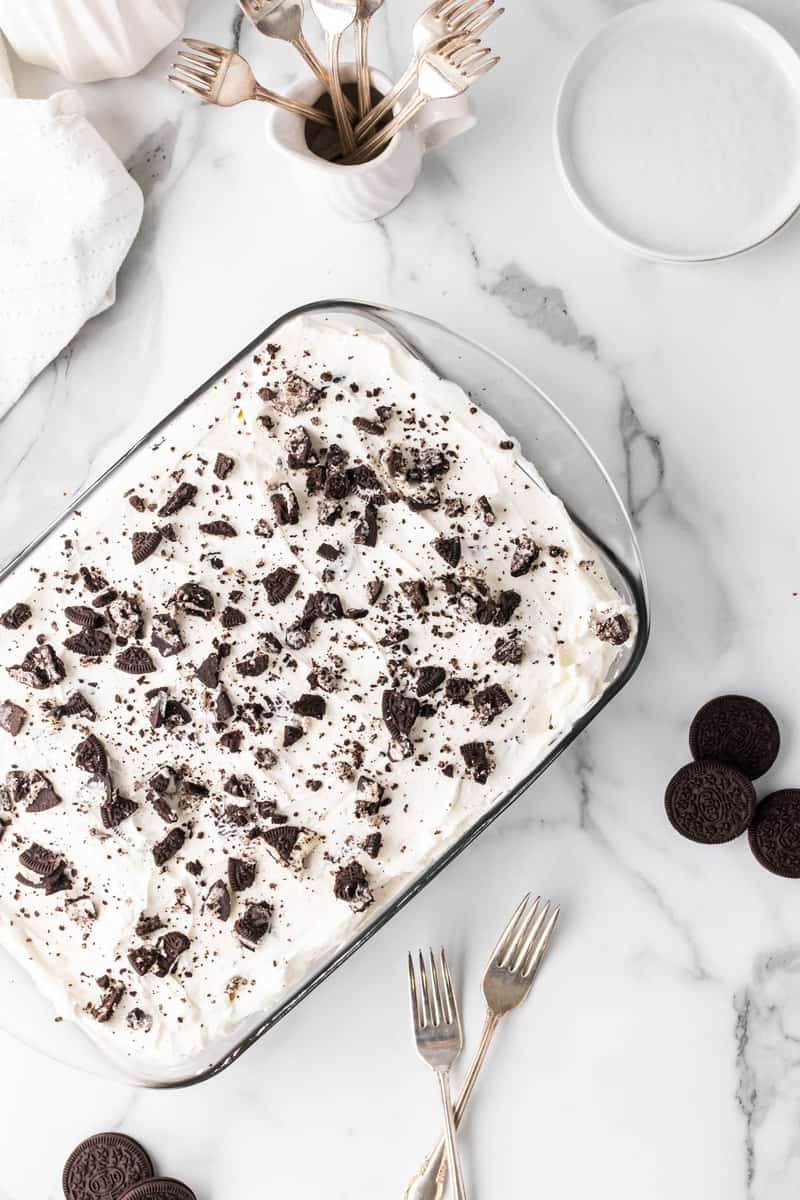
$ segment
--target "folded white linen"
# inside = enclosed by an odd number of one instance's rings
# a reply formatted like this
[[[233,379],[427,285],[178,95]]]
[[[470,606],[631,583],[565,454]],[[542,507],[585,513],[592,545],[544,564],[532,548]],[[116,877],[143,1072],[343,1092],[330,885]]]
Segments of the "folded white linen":
[[[35,376],[50,362],[88,320],[114,303],[117,272],[139,228],[143,207],[142,191],[84,115],[83,101],[75,91],[62,91],[45,100],[0,99],[0,418],[19,397]]]

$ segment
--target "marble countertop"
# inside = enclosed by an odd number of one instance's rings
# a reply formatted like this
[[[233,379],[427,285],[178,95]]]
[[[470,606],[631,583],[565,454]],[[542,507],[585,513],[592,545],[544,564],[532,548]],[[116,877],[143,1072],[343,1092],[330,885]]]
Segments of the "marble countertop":
[[[505,61],[477,93],[480,126],[428,159],[415,193],[399,210],[374,225],[343,225],[313,196],[294,193],[284,164],[265,145],[261,107],[206,111],[163,83],[168,51],[138,78],[82,88],[89,113],[146,191],[145,223],[120,276],[117,304],[89,325],[0,424],[0,561],[9,558],[87,481],[279,313],[307,300],[337,296],[391,303],[430,315],[496,349],[539,382],[588,435],[628,500],[649,569],[654,625],[650,649],[636,678],[543,778],[370,944],[227,1073],[188,1092],[143,1092],[81,1076],[1,1036],[4,1084],[0,1089],[1,1200],[59,1197],[61,1165],[77,1140],[102,1128],[120,1128],[145,1141],[162,1172],[185,1179],[203,1200],[258,1195],[399,1198],[438,1121],[435,1086],[411,1048],[406,1007],[404,954],[409,946],[446,941],[463,987],[468,1040],[474,1045],[481,1018],[479,975],[488,949],[522,893],[531,888],[562,903],[562,924],[531,999],[502,1029],[463,1135],[465,1163],[473,1195],[564,1197],[595,1195],[654,1200],[790,1200],[800,1186],[800,884],[770,876],[754,862],[745,839],[705,850],[677,837],[663,816],[663,785],[687,756],[687,721],[709,695],[742,690],[764,698],[780,719],[785,748],[759,791],[800,784],[797,689],[800,666],[800,561],[797,530],[800,344],[797,322],[800,223],[754,253],[713,266],[681,267],[638,261],[607,241],[573,209],[557,178],[549,141],[557,83],[580,43],[625,4],[618,0],[512,0],[494,39]],[[195,0],[186,28],[215,41],[238,39],[266,81],[284,88],[299,71],[290,49],[240,29],[233,0]],[[378,63],[393,73],[402,68],[414,6],[389,0],[373,34]],[[790,0],[750,2],[800,47],[800,8]],[[20,93],[44,96],[61,85],[55,76],[15,64]]]

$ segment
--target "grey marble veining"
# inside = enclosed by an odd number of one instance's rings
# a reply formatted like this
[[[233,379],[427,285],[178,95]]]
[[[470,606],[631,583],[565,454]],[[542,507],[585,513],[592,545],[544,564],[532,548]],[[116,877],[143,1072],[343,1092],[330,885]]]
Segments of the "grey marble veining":
[[[80,1137],[106,1127],[141,1136],[163,1172],[187,1179],[202,1200],[266,1194],[397,1200],[437,1124],[436,1098],[408,1043],[403,970],[407,947],[446,940],[464,992],[468,1040],[473,1042],[481,1016],[479,973],[506,915],[529,886],[562,901],[564,915],[557,941],[528,1005],[502,1030],[465,1131],[465,1156],[473,1195],[521,1196],[529,1186],[533,1145],[536,1189],[553,1198],[593,1195],[663,1200],[793,1200],[800,1185],[800,896],[798,884],[769,876],[754,861],[745,840],[707,850],[679,840],[662,814],[664,783],[688,756],[687,721],[709,694],[749,690],[773,706],[784,732],[783,754],[758,791],[799,784],[800,564],[797,531],[798,224],[754,254],[710,267],[678,268],[630,259],[584,222],[564,195],[552,160],[549,128],[560,78],[576,48],[625,0],[507,3],[509,11],[495,29],[503,64],[476,93],[480,126],[428,160],[414,195],[375,226],[342,226],[313,195],[296,193],[283,163],[267,150],[259,105],[217,113],[176,94],[164,84],[169,49],[138,78],[82,88],[90,114],[144,189],[143,228],[121,273],[116,306],[90,323],[0,424],[0,562],[9,559],[109,463],[283,310],[315,298],[341,296],[391,303],[425,313],[494,348],[536,381],[578,425],[602,459],[635,520],[648,568],[654,617],[652,645],[635,680],[531,789],[385,930],[230,1071],[200,1088],[180,1093],[134,1093],[78,1074],[1,1035],[5,1086],[0,1087],[1,1200],[59,1197],[61,1164]],[[266,84],[283,87],[304,69],[291,48],[258,37],[228,0],[193,0],[186,32],[241,46]],[[415,9],[387,0],[372,37],[378,64],[395,74],[404,66]],[[800,46],[800,14],[788,0],[751,3]],[[18,83],[28,95],[44,96],[60,85],[54,76],[15,64]],[[388,1024],[393,1034],[367,1055],[363,1045]]]

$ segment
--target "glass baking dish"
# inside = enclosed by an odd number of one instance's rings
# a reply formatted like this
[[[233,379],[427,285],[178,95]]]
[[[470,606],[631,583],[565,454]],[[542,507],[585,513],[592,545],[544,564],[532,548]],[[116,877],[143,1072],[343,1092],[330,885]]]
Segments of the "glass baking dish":
[[[644,568],[632,525],[618,493],[599,460],[571,422],[532,381],[484,347],[467,340],[431,320],[402,311],[346,301],[323,301],[304,306],[280,317],[167,416],[71,504],[69,510],[13,559],[0,576],[2,582],[90,495],[110,484],[118,470],[139,455],[144,457],[182,411],[264,343],[278,341],[288,324],[309,314],[354,316],[361,326],[387,332],[442,377],[454,381],[518,440],[524,457],[533,462],[549,489],[563,500],[571,516],[601,558],[611,583],[637,615],[636,632],[615,661],[604,690],[572,726],[549,747],[544,758],[506,791],[490,799],[484,812],[398,893],[371,909],[369,917],[345,945],[340,946],[289,989],[274,1009],[250,1017],[234,1033],[209,1045],[202,1053],[169,1069],[154,1071],[111,1056],[83,1025],[54,1018],[54,1010],[23,969],[5,949],[0,951],[0,1027],[41,1052],[86,1071],[147,1087],[181,1087],[204,1081],[230,1065],[361,946],[508,807],[539,776],[631,678],[645,651],[649,630],[649,613]]]

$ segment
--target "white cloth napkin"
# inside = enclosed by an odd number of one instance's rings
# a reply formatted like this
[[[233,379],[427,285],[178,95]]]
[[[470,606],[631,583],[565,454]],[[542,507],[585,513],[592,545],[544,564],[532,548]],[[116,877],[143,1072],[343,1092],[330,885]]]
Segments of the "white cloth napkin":
[[[62,91],[46,100],[0,99],[0,417],[9,409],[39,372],[60,352],[86,321],[114,303],[117,272],[130,247],[141,222],[143,202],[141,190],[84,115],[83,101],[75,91]],[[0,95],[3,88],[3,68],[0,62]]]

